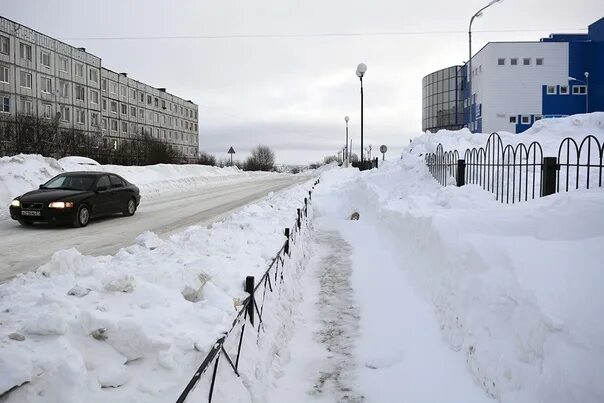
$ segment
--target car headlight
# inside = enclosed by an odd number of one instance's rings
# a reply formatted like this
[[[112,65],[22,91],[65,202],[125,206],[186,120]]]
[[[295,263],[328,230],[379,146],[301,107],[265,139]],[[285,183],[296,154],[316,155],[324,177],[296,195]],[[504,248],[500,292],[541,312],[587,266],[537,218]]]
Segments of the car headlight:
[[[12,207],[20,207],[20,201],[16,199],[12,201],[11,204]]]
[[[67,208],[72,208],[74,204],[73,202],[52,202],[49,204],[49,208],[60,208],[58,209]]]

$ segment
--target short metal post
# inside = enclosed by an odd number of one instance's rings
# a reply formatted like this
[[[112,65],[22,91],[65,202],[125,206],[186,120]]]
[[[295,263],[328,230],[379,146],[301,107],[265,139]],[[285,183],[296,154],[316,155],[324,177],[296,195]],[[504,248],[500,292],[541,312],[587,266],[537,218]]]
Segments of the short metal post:
[[[544,157],[542,165],[542,177],[541,196],[547,196],[556,193],[556,172],[558,169],[558,163],[556,157]]]
[[[306,198],[304,198],[304,205],[305,205],[304,209],[304,213],[305,217],[307,217],[307,213],[308,199]]]
[[[290,251],[290,228],[285,228],[285,229],[284,233],[287,238],[284,249],[284,252],[289,256],[291,256]]]
[[[254,291],[254,285],[255,281],[254,276],[247,276],[246,278],[245,287],[245,291],[250,294],[249,300],[248,307],[247,305],[249,319],[253,327],[254,323],[254,306],[255,302]]]
[[[313,199],[312,198],[312,191],[307,192],[309,193],[309,200]]]
[[[465,170],[466,164],[464,159],[459,159],[457,162],[457,175],[456,180],[458,188],[460,186],[466,185],[465,184]]]
[[[301,229],[301,210],[299,207],[297,210],[297,225],[298,229]]]

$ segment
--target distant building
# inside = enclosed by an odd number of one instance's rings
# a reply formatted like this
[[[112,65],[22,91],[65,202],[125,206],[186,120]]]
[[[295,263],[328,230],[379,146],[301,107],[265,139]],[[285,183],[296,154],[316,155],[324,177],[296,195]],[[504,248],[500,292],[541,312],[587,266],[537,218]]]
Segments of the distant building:
[[[34,115],[44,119],[58,119],[60,128],[82,130],[92,136],[101,136],[104,143],[118,148],[122,142],[131,140],[142,134],[146,134],[156,139],[170,143],[185,156],[192,157],[198,155],[198,108],[196,104],[166,92],[165,88],[156,88],[128,77],[126,73],[118,73],[103,67],[101,58],[86,52],[84,48],[76,48],[0,16],[0,118],[20,114]]]
[[[472,96],[468,92],[467,65],[455,66],[429,74],[423,80],[423,98],[422,129],[431,131],[463,127],[467,127],[474,132],[490,132],[501,130],[518,133],[527,129],[537,120],[550,117],[561,117],[579,113],[604,111],[604,17],[589,26],[587,34],[553,34],[536,42],[490,42],[472,57]]]

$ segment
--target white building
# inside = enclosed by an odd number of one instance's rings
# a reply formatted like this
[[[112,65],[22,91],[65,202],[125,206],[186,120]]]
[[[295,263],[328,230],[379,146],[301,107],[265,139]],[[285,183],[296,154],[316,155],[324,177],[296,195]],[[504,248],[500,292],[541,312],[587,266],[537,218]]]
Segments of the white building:
[[[58,119],[60,128],[81,130],[92,136],[101,136],[104,142],[118,148],[122,144],[144,134],[169,143],[186,156],[191,157],[198,155],[198,107],[192,102],[166,92],[165,88],[156,88],[130,78],[124,73],[117,73],[103,67],[101,58],[87,52],[82,48],[76,48],[0,16],[0,118],[9,119],[19,114],[32,115],[45,119]]]

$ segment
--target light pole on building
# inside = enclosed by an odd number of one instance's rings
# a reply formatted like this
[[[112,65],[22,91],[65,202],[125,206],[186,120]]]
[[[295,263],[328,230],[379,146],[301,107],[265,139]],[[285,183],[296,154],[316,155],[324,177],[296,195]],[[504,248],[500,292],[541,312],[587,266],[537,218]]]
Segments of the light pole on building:
[[[349,160],[348,141],[348,127],[349,117],[347,116],[345,116],[344,121],[345,119],[346,127],[346,138],[344,156],[345,166],[348,166]]]
[[[589,72],[585,71],[584,74],[586,81],[583,81],[573,77],[569,76],[568,79],[570,80],[577,81],[585,85],[586,89],[585,94],[586,98],[585,107],[585,113],[589,113],[589,104],[588,100],[589,88]]]
[[[470,20],[468,33],[469,47],[469,55],[467,73],[468,80],[469,104],[469,117],[468,128],[470,127],[470,123],[473,121],[472,112],[473,105],[472,104],[473,99],[472,92],[472,84],[471,80],[472,74],[472,24],[475,18],[481,17],[483,11],[494,4],[502,2],[504,0],[491,0],[487,5],[483,7],[479,10],[472,16]]]
[[[361,164],[364,160],[363,151],[363,125],[364,121],[363,108],[363,77],[367,69],[367,67],[364,63],[360,63],[357,68],[356,73],[360,80],[361,92],[361,142],[360,146],[361,154]]]

